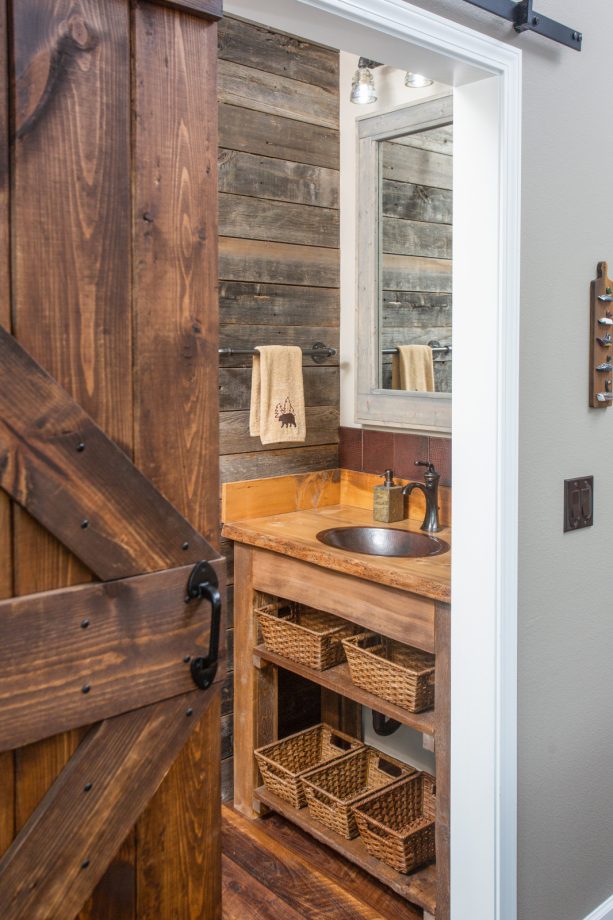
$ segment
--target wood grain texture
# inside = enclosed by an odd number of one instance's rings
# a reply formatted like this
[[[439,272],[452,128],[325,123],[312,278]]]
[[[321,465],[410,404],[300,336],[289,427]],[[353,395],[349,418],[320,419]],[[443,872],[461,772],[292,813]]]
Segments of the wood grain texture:
[[[453,159],[449,156],[440,154],[427,150],[401,144],[383,142],[381,146],[382,166],[382,175],[384,179],[396,181],[415,183],[420,186],[448,189],[453,188]]]
[[[437,890],[437,905],[436,916],[437,920],[450,920],[451,913],[450,902],[450,830],[451,808],[450,793],[451,779],[451,608],[445,604],[437,604],[435,615],[435,632],[436,660],[435,683],[436,711],[436,799],[437,803],[436,824]]]
[[[195,692],[109,720],[92,729],[56,782],[19,834],[10,850],[0,862],[0,902],[3,906],[3,920],[20,920],[26,916],[35,920],[58,920],[75,914],[92,891],[135,820],[163,778],[194,725],[217,694]]]
[[[452,282],[452,264],[451,260],[389,254],[384,254],[382,258],[382,285],[385,290],[441,292],[447,293],[451,292]]]
[[[339,174],[337,170],[231,150],[221,149],[219,153],[219,191],[242,195],[325,208],[339,209]]]
[[[453,125],[451,124],[446,126],[422,131],[402,137],[395,138],[394,143],[418,148],[435,152],[435,153],[453,155]]]
[[[226,16],[219,26],[219,58],[225,61],[231,61],[255,69],[297,80],[338,94],[339,70],[339,57],[336,51],[313,44],[298,37],[279,33],[265,27]]]
[[[220,469],[222,482],[230,482],[238,480],[256,479],[289,474],[305,473],[315,470],[328,470],[336,468],[338,464],[338,444],[319,447],[302,447],[280,450],[227,455],[220,458]]]
[[[182,568],[124,580],[58,590],[0,602],[0,749],[8,750],[193,690],[193,682],[185,656],[207,655],[210,624],[210,605],[205,601],[183,602],[192,565]],[[223,680],[224,673],[221,667],[215,680]]]
[[[4,329],[0,330],[0,485],[85,562],[98,577],[105,579],[134,575],[217,555],[203,538],[154,487],[81,408],[21,347]]]
[[[134,18],[136,135],[135,144],[137,164],[134,223],[136,328],[135,457],[138,464],[169,499],[216,546],[219,538],[217,351],[217,218],[216,25],[142,2],[137,5]],[[219,704],[218,700],[183,749],[137,824],[138,855],[136,881],[138,919],[147,920],[161,916],[214,920],[220,917],[219,758]]]
[[[389,217],[436,222],[448,224],[452,223],[452,191],[444,189],[427,188],[416,183],[382,180],[382,214]]]
[[[338,170],[340,166],[339,133],[337,129],[312,125],[276,115],[221,103],[219,115],[220,135],[220,146],[228,149],[266,156]]]
[[[337,408],[339,404],[339,373],[337,367],[304,366],[303,373],[305,403],[307,407],[332,407]],[[220,408],[221,413],[233,410],[248,410],[250,405],[251,380],[252,374],[251,368],[244,367],[226,368],[221,367],[220,371],[219,386]]]
[[[252,869],[255,875],[239,866],[225,854],[222,860],[222,881],[223,915],[224,920],[243,920],[250,916],[257,916],[259,920],[303,920],[304,915],[297,912],[278,896],[272,893],[257,877],[257,869]]]
[[[274,450],[279,444],[263,445],[258,437],[251,437],[249,433],[249,411],[244,411],[222,413],[220,417],[220,447],[222,455],[248,452]],[[337,444],[339,439],[339,411],[337,407],[331,406],[306,408],[305,412],[306,420],[306,438],[302,443],[306,446]]]
[[[135,14],[135,156],[139,167],[136,173],[134,230],[135,288],[135,456],[138,467],[189,517],[196,529],[216,544],[218,479],[214,465],[208,458],[218,454],[218,408],[216,375],[218,310],[216,288],[217,261],[216,164],[216,108],[214,99],[216,26],[141,2]]]
[[[262,199],[234,194],[221,194],[219,198],[220,212],[219,232],[222,236],[243,238],[247,227],[252,239],[321,247],[339,248],[339,211],[325,208]]]
[[[403,220],[384,217],[382,221],[382,252],[394,254],[421,256],[439,259],[450,259],[452,255],[452,229],[450,225]]]
[[[219,66],[219,98],[220,102],[269,113],[314,125],[335,129],[339,129],[339,102],[337,88],[329,90],[297,80],[234,62],[220,59]]]
[[[299,285],[315,287],[338,287],[340,268],[338,250],[316,246],[306,246],[256,240],[219,237],[220,257],[219,273],[221,279],[226,280]]]
[[[308,287],[295,285],[276,285],[222,280],[220,284],[220,306],[222,323],[228,325],[234,324],[239,325],[280,326],[284,324],[288,327],[301,326],[338,329],[339,323],[339,288]],[[233,330],[225,329],[226,335],[230,335]]]
[[[0,5],[0,289],[5,294],[0,300],[0,324],[8,328],[10,324],[10,227],[9,222],[10,200],[10,178],[9,173],[10,153],[8,140],[9,113],[7,4],[3,1]],[[0,856],[5,852],[14,835],[14,809],[15,801],[14,758],[12,753],[0,754]],[[12,548],[12,514],[9,497],[0,491],[0,599],[11,596],[13,589]]]
[[[152,0],[152,2],[166,6],[173,10],[188,13],[210,19],[216,20],[222,17],[223,13],[223,0]]]
[[[222,488],[222,521],[229,522],[276,514],[284,514],[307,509],[313,509],[338,504],[340,500],[340,475],[338,470],[328,470],[290,476],[273,477],[257,481],[233,482],[224,484]]]

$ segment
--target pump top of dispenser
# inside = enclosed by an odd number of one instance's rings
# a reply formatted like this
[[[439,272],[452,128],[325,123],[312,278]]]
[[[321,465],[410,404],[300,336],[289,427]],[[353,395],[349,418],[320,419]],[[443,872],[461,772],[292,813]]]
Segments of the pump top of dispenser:
[[[386,488],[391,488],[395,486],[393,470],[391,469],[386,469],[384,475],[384,481],[383,486]]]

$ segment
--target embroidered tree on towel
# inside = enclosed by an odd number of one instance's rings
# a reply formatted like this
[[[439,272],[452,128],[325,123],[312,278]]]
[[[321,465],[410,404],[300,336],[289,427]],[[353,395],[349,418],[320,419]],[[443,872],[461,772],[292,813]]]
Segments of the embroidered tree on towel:
[[[294,408],[288,396],[287,396],[283,404],[277,403],[275,410],[275,418],[279,420],[282,428],[297,427],[294,411]]]

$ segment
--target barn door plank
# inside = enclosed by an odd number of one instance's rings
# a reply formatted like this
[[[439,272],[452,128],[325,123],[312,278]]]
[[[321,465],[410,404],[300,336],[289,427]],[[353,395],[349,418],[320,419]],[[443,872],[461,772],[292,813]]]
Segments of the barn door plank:
[[[155,488],[82,409],[24,350],[18,342],[4,330],[0,328],[0,485],[34,517],[84,561],[95,574],[104,579],[126,577],[215,556],[215,552],[204,539]]]
[[[208,652],[211,612],[208,601],[184,601],[191,566],[128,579],[59,590],[0,602],[0,751],[9,750],[69,729],[83,726],[193,690],[189,659]],[[215,680],[223,680],[224,670],[219,667]]]
[[[3,920],[64,920],[74,917],[95,887],[132,826],[162,780],[184,744],[195,722],[216,699],[217,689],[205,693],[197,691],[107,720],[91,730],[0,862],[0,899]]]
[[[137,2],[134,12],[134,148],[137,167],[134,178],[135,463],[188,520],[215,546],[219,546],[218,447],[217,163],[217,112],[216,93],[217,27],[191,16],[181,16],[153,3]],[[215,701],[202,720],[137,825],[137,912],[139,920],[179,917],[183,920],[216,920],[220,915],[220,853],[219,700]]]

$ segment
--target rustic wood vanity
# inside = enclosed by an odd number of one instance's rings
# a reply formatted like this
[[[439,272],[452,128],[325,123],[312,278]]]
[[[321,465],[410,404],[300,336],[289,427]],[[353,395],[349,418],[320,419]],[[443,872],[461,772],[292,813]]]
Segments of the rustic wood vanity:
[[[405,559],[350,554],[321,544],[315,534],[329,527],[372,525],[372,487],[379,479],[366,474],[340,470],[260,481],[228,484],[224,489],[224,536],[235,541],[235,807],[246,816],[255,817],[268,809],[274,810],[373,875],[437,920],[449,919],[449,871],[450,597],[451,554]],[[311,818],[306,807],[298,811],[263,786],[253,751],[277,739],[278,711],[278,671],[282,667],[320,686],[322,721],[359,739],[362,732],[361,707],[366,706],[423,734],[425,746],[436,753],[436,863],[406,876],[369,855],[360,839],[346,840]],[[305,604],[435,655],[435,708],[415,714],[356,686],[351,680],[346,662],[320,672],[274,653],[261,644],[255,610],[279,598]],[[417,494],[411,503],[409,519],[389,526],[418,532],[423,515],[423,500]],[[442,539],[450,543],[449,516],[450,494],[443,488],[440,499]]]

